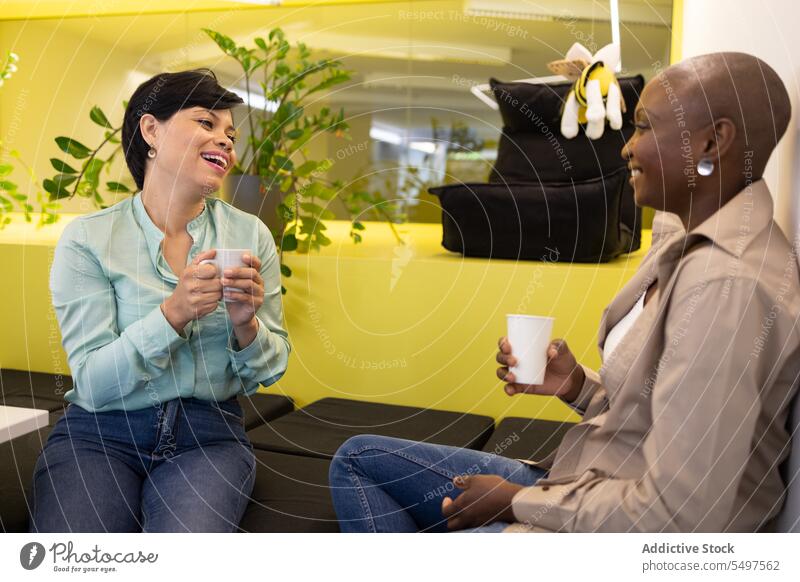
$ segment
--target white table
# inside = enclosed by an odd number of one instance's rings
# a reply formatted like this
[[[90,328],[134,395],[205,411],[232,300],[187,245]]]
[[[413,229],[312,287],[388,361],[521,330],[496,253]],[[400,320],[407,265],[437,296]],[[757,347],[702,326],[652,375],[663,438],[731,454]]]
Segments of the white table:
[[[0,406],[0,444],[48,425],[49,417],[48,411],[44,410],[5,406]]]

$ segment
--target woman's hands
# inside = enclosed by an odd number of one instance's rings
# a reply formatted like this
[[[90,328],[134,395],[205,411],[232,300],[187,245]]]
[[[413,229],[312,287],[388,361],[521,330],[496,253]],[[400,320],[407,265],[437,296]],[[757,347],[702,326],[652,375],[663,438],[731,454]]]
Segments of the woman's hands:
[[[516,521],[511,505],[514,495],[524,487],[508,481],[497,475],[460,475],[453,479],[454,485],[464,490],[455,500],[445,496],[442,503],[442,514],[447,520],[448,529],[455,530],[478,527],[498,521],[511,523]]]
[[[509,367],[513,367],[517,362],[513,355],[508,339],[504,336],[498,341],[499,349],[495,360],[503,366],[497,369],[497,376],[506,382],[505,391],[509,396],[520,393],[558,396],[571,403],[579,394],[585,379],[585,373],[571,352],[565,340],[559,339],[553,340],[549,346],[547,354],[548,360],[543,385],[532,385],[518,384],[513,373],[509,371]]]
[[[216,254],[215,248],[200,253],[196,256],[190,265],[184,268],[179,278],[175,291],[161,305],[162,311],[170,324],[178,334],[182,334],[185,327],[190,321],[202,318],[216,309],[218,303],[222,297],[222,284],[218,276],[216,267],[212,264],[200,264],[201,261],[214,258]]]
[[[226,303],[230,321],[235,328],[249,325],[255,321],[255,315],[264,303],[264,282],[260,274],[261,262],[259,258],[245,253],[242,258],[247,267],[240,267],[225,270],[223,274],[222,286],[236,289],[232,291],[224,291],[223,296],[233,301]]]

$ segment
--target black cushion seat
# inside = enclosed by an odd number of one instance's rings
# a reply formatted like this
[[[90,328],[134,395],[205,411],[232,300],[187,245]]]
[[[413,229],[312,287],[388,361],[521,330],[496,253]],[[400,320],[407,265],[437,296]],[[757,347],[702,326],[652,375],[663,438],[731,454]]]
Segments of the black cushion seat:
[[[61,411],[65,407],[64,394],[73,388],[72,378],[67,375],[52,374],[8,369],[0,369],[0,405],[47,410],[52,413]]]
[[[245,430],[251,430],[255,428],[284,415],[290,413],[294,410],[294,404],[292,399],[286,396],[274,394],[266,394],[256,393],[250,396],[239,396],[239,401],[244,414],[244,420]]]
[[[473,257],[569,262],[606,262],[627,251],[630,233],[619,225],[620,204],[629,175],[628,169],[624,166],[607,175],[579,181],[554,182],[457,183],[428,189],[430,193],[439,197],[442,208],[442,245],[448,250]]]
[[[31,491],[34,466],[52,428],[48,426],[0,444],[0,529],[5,532],[28,532],[28,517],[32,502]]]
[[[46,410],[51,413],[50,424],[54,424],[63,413],[66,406],[64,394],[73,388],[72,376],[7,369],[0,369],[0,405]],[[293,399],[282,395],[257,393],[250,396],[240,396],[239,401],[243,409],[245,429],[249,430],[294,410]]]
[[[373,434],[480,450],[486,442],[494,427],[493,419],[486,416],[333,398],[325,398],[247,433],[254,448],[275,452],[330,459],[339,447],[350,437],[361,434]]]
[[[328,480],[329,461],[325,459],[277,453],[256,449],[257,476],[250,502],[240,523],[240,530],[246,532],[338,532],[339,528],[332,502]]]
[[[627,160],[623,159],[620,152],[635,131],[633,114],[644,85],[644,78],[639,75],[617,78],[627,110],[622,112],[623,126],[619,131],[606,127],[601,139],[589,140],[582,128],[576,137],[567,140],[559,133],[563,103],[573,83],[534,84],[523,82],[502,82],[495,79],[489,80],[503,121],[503,128],[498,147],[497,158],[489,178],[490,182],[528,182],[541,183],[580,181],[610,174],[619,169],[627,167]],[[641,232],[641,211],[635,203],[632,185],[625,180],[621,197],[619,217],[624,234],[631,238],[623,243],[626,253],[640,248]]]
[[[512,417],[507,417],[500,422],[482,450],[508,458],[538,461],[543,459],[558,447],[565,433],[572,427],[575,423]]]

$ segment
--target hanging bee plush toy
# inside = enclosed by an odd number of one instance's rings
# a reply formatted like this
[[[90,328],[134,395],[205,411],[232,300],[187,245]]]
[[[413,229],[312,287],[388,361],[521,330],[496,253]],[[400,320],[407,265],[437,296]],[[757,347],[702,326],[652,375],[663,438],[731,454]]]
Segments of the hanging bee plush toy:
[[[574,85],[567,95],[562,113],[561,134],[568,139],[573,139],[578,133],[580,124],[585,124],[585,133],[589,139],[598,139],[603,135],[606,118],[612,129],[619,130],[622,126],[622,113],[626,107],[614,71],[619,62],[620,54],[619,45],[613,43],[605,46],[594,55],[580,43],[574,43],[562,60],[554,61],[548,64],[548,68],[556,74],[562,75],[573,81]]]

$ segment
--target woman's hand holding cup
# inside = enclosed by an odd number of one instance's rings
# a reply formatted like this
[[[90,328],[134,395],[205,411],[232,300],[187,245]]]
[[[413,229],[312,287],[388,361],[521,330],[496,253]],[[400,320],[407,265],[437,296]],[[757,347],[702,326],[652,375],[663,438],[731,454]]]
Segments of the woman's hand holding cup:
[[[190,321],[202,318],[215,310],[222,297],[222,282],[214,264],[200,264],[203,260],[212,259],[216,256],[216,249],[211,249],[199,253],[193,260],[191,264],[184,268],[179,278],[175,291],[161,305],[162,311],[172,327],[180,334]]]
[[[558,396],[569,402],[573,401],[579,394],[585,379],[583,368],[579,365],[570,350],[565,340],[560,339],[552,340],[547,349],[547,362],[545,370],[543,383],[535,385],[518,383],[513,373],[509,369],[517,364],[517,360],[512,354],[512,349],[507,337],[503,336],[498,342],[499,350],[496,357],[497,362],[503,366],[497,369],[497,374],[499,378],[507,383],[504,388],[509,396],[520,393]]]

